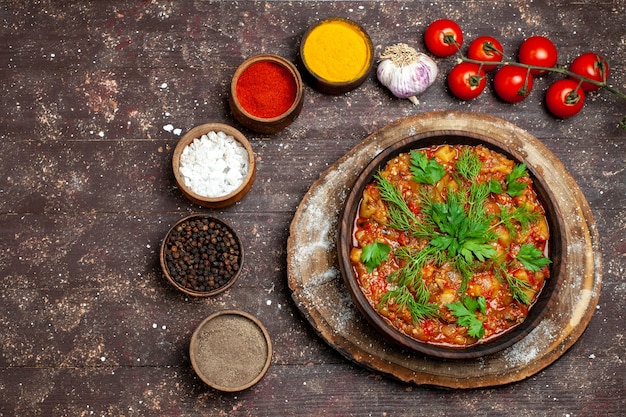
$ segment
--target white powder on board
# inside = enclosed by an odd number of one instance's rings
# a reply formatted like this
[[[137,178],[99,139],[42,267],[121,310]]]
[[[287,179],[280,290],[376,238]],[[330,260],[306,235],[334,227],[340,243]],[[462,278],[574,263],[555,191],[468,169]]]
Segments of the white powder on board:
[[[243,182],[247,174],[249,168],[247,151],[243,145],[231,136],[220,131],[216,132],[212,131],[207,134],[195,139],[183,149],[180,159],[180,166],[179,170],[186,186],[199,195],[211,198],[223,196],[235,191]]]

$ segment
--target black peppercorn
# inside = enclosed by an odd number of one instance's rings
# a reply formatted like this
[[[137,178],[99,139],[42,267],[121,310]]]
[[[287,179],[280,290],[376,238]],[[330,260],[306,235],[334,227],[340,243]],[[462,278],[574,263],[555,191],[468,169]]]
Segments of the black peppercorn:
[[[212,292],[228,284],[239,271],[242,258],[238,240],[234,236],[234,232],[226,225],[218,221],[199,217],[187,219],[177,226],[169,233],[164,244],[165,265],[170,276],[178,285],[188,290],[200,292]]]

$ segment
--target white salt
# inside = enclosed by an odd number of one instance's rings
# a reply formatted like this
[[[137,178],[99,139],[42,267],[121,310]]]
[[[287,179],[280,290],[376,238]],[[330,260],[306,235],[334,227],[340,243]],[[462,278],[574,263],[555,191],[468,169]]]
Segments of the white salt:
[[[235,191],[243,182],[248,172],[248,154],[244,146],[232,137],[220,131],[216,132],[211,131],[207,134],[195,139],[183,149],[180,159],[180,173],[183,177],[185,185],[198,195],[211,198],[223,196]]]

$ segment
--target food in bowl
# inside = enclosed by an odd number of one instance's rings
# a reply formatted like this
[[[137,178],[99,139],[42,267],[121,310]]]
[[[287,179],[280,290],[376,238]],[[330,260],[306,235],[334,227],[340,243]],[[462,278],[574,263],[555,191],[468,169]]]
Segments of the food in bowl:
[[[195,204],[211,208],[221,208],[229,206],[241,200],[250,190],[254,182],[256,174],[255,154],[250,143],[240,131],[228,125],[220,123],[206,123],[195,127],[183,135],[175,147],[172,159],[172,169],[179,188],[188,199]]]
[[[258,133],[269,134],[276,133],[293,123],[300,114],[303,104],[304,91],[301,74],[292,62],[280,56],[273,54],[260,54],[247,59],[236,69],[231,81],[229,103],[232,114],[243,126]]]
[[[436,144],[426,147],[403,151],[387,161],[364,187],[356,214],[353,219],[349,260],[360,290],[372,309],[397,332],[416,341],[448,348],[465,348],[489,342],[510,331],[525,320],[550,276],[549,240],[550,234],[546,212],[525,164],[516,162],[503,154],[481,145],[455,144]]]
[[[224,291],[232,285],[240,274],[243,261],[243,249],[240,241],[234,230],[227,224],[219,219],[203,215],[190,215],[180,220],[171,228],[162,242],[160,260],[163,272],[169,282],[179,290],[189,295],[200,297],[214,295]]]
[[[374,58],[372,41],[363,27],[352,20],[336,17],[318,21],[305,32],[300,47],[300,58],[314,88],[324,93],[331,94],[343,94],[360,86],[367,78],[372,67]]]
[[[193,192],[203,197],[214,198],[222,197],[231,194],[241,186],[246,179],[249,168],[249,156],[248,151],[243,144],[230,135],[222,131],[211,131],[196,138],[181,151],[179,169],[185,185]]]

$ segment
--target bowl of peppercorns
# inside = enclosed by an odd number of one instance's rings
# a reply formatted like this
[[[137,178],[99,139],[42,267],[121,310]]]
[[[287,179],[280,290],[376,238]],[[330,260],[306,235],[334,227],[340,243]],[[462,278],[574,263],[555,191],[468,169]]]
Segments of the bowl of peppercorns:
[[[207,297],[223,292],[233,284],[240,274],[243,261],[243,249],[240,240],[232,228],[224,222],[210,216],[197,214],[185,217],[176,223],[168,232],[162,243],[160,253],[160,261],[163,272],[168,281],[176,288],[185,294],[197,297]]]

